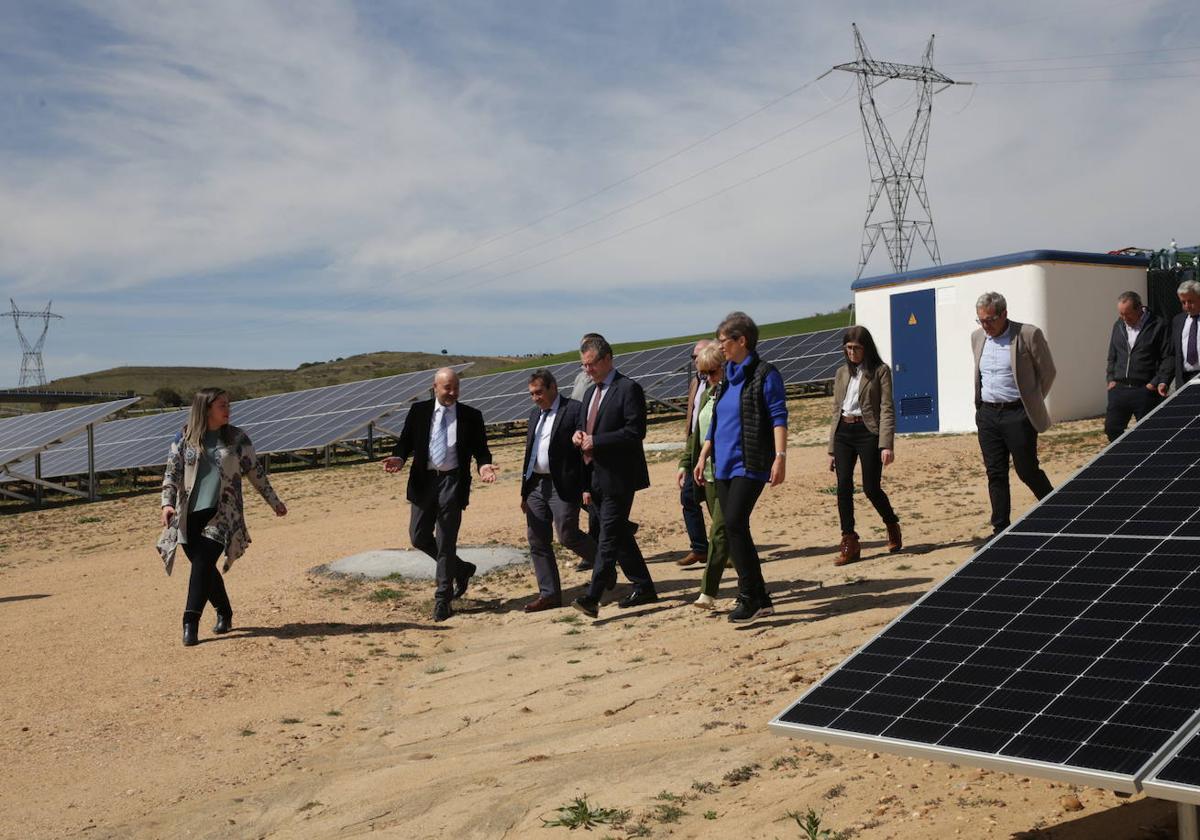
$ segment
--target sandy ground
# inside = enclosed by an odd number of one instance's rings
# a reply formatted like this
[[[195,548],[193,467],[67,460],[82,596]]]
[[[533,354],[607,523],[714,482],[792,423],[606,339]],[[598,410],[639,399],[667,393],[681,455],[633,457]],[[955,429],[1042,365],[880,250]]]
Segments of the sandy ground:
[[[651,489],[639,494],[634,516],[663,601],[631,612],[607,605],[595,623],[568,609],[526,616],[520,609],[536,592],[528,569],[503,570],[475,582],[459,613],[442,625],[429,621],[431,583],[337,581],[309,571],[326,561],[372,548],[407,546],[403,481],[370,464],[279,474],[274,481],[292,514],[278,521],[258,498],[247,498],[254,544],[228,576],[237,630],[215,638],[206,613],[200,646],[185,650],[178,639],[188,563],[167,579],[154,551],[159,500],[152,494],[0,518],[0,836],[7,838],[91,837],[322,838],[378,835],[401,838],[567,837],[568,829],[542,825],[576,797],[624,813],[590,833],[595,837],[804,838],[790,811],[819,813],[826,838],[1035,837],[1069,840],[1171,836],[1173,805],[1025,777],[780,738],[766,724],[794,698],[969,556],[987,530],[986,489],[974,436],[904,438],[884,480],[903,521],[908,551],[887,555],[880,523],[860,496],[858,522],[867,547],[861,564],[836,569],[837,516],[823,443],[826,399],[795,402],[788,481],[763,495],[753,523],[778,611],[775,618],[742,628],[692,607],[700,571],[674,564],[685,547],[671,455],[654,456]],[[495,446],[503,477],[494,487],[477,486],[465,518],[462,542],[524,544],[518,504],[519,443]],[[1043,461],[1057,483],[1100,448],[1099,422],[1062,425],[1042,439]],[[559,558],[570,597],[584,581],[571,558]],[[651,441],[681,435],[678,423],[653,427]],[[1014,508],[1022,511],[1033,499],[1014,477]],[[733,580],[725,580],[723,606],[731,604]]]

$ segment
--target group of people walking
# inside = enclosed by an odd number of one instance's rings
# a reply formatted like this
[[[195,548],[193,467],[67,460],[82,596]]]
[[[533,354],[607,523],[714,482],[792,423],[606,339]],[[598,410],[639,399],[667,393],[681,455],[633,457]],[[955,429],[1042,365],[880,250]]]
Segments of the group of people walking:
[[[580,344],[582,399],[568,397],[549,370],[535,370],[527,380],[531,401],[519,492],[538,593],[523,609],[532,613],[565,605],[553,538],[580,558],[578,569],[591,571],[590,582],[570,606],[595,619],[620,570],[631,588],[616,604],[626,609],[658,601],[654,580],[638,545],[632,513],[636,493],[651,483],[642,444],[646,431],[646,398],[640,385],[615,369],[612,348],[602,335],[589,332]],[[698,341],[692,355],[695,374],[687,403],[688,438],[677,474],[691,550],[679,565],[705,563],[695,607],[712,610],[726,567],[737,575],[737,598],[727,618],[733,623],[749,623],[774,613],[751,528],[751,515],[765,487],[781,485],[786,476],[788,415],[783,378],[757,351],[759,328],[747,314],[733,311],[718,325],[714,340]],[[223,553],[226,572],[250,542],[243,515],[241,479],[244,475],[280,517],[287,514],[244,432],[229,424],[229,398],[220,388],[197,392],[185,427],[171,444],[163,483],[161,552],[168,574],[180,544],[191,563],[182,642],[196,645],[201,612],[211,602],[217,614],[215,633],[232,630],[232,609],[217,563]],[[409,466],[410,542],[437,562],[433,620],[442,622],[453,614],[452,601],[465,595],[477,568],[457,556],[458,531],[470,497],[473,464],[485,484],[497,479],[481,412],[458,401],[459,375],[448,367],[435,373],[432,399],[412,405],[395,448],[382,464],[389,474]],[[977,436],[987,476],[993,532],[998,533],[1010,525],[1009,463],[1039,500],[1053,489],[1038,460],[1037,439],[1051,424],[1045,401],[1057,374],[1049,346],[1039,327],[1010,320],[1004,295],[990,291],[976,301],[978,329],[972,334]],[[882,486],[883,469],[894,461],[895,414],[891,371],[866,327],[852,326],[841,337],[845,362],[835,374],[828,441],[829,469],[837,475],[837,504],[842,536],[835,564],[856,563],[862,556],[854,509],[854,474],[859,468],[863,493],[883,522],[890,553],[904,549],[899,518]],[[1177,290],[1182,310],[1168,325],[1148,311],[1134,291],[1120,295],[1108,356],[1105,431],[1111,441],[1158,404],[1174,381],[1177,387],[1200,372],[1200,283],[1188,280]],[[705,533],[702,508],[707,508],[710,526]]]

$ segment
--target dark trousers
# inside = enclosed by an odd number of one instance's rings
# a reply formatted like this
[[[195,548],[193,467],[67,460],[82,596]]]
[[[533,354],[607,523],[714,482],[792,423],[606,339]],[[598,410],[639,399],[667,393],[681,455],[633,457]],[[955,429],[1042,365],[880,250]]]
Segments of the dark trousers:
[[[1009,527],[1011,506],[1009,483],[1009,457],[1018,476],[1040,501],[1054,489],[1044,471],[1040,468],[1037,451],[1037,432],[1029,420],[1022,405],[997,407],[985,404],[977,408],[976,417],[979,443],[987,475],[991,510],[991,523],[995,532]]]
[[[708,541],[702,508],[703,497],[697,491],[691,471],[685,471],[683,486],[680,493],[680,502],[686,530],[689,538],[691,551],[700,554],[707,555],[708,549]]]
[[[435,600],[448,602],[452,599],[454,578],[459,574],[461,561],[457,554],[457,540],[462,518],[462,511],[457,498],[458,473],[453,470],[430,477],[420,501],[412,503],[409,534],[412,545],[436,561],[436,579]]]
[[[534,572],[541,596],[550,597],[561,596],[561,582],[552,542],[555,531],[559,542],[589,564],[595,563],[596,545],[592,537],[580,531],[579,522],[580,506],[563,500],[558,494],[549,475],[537,475],[525,500],[528,539]]]
[[[891,524],[899,521],[881,484],[883,467],[878,435],[871,433],[863,422],[850,424],[840,421],[834,439],[834,459],[837,478],[837,494],[839,518],[843,535],[855,532],[854,499],[854,469],[857,460],[862,464],[862,487],[864,495],[872,504],[885,524]]]
[[[220,543],[203,536],[201,532],[215,514],[215,508],[190,513],[188,517],[187,540],[183,547],[191,565],[184,617],[185,622],[198,622],[207,602],[211,603],[218,614],[231,618],[232,610],[222,576],[216,565],[225,547]]]
[[[1118,383],[1112,389],[1108,390],[1104,429],[1107,438],[1111,442],[1121,435],[1127,427],[1132,416],[1139,421],[1163,400],[1155,390],[1142,385],[1122,384]]]
[[[633,494],[608,494],[598,491],[592,491],[591,498],[598,526],[597,552],[591,580],[586,597],[599,601],[607,585],[615,581],[618,566],[636,590],[651,593],[655,592],[654,583],[636,540],[629,518],[634,498]]]
[[[757,604],[769,603],[759,557],[750,529],[750,519],[753,509],[765,486],[764,482],[744,477],[737,477],[726,480],[716,480],[718,498],[724,520],[729,552],[738,576],[739,598]]]

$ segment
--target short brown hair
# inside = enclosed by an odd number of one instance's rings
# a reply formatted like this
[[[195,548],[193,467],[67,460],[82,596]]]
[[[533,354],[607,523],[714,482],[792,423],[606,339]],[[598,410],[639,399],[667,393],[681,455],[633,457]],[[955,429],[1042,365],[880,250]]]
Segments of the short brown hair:
[[[590,350],[595,352],[598,358],[602,358],[606,356],[612,357],[613,353],[612,347],[602,335],[595,333],[588,333],[582,340],[580,346],[580,352],[581,354]]]
[[[528,384],[532,384],[536,381],[541,383],[544,388],[557,387],[557,381],[553,374],[550,370],[542,368],[532,372],[529,377]]]
[[[758,341],[759,331],[755,322],[745,313],[741,311],[735,311],[728,314],[717,327],[716,335],[734,339],[745,337],[747,350],[751,351],[755,350]]]

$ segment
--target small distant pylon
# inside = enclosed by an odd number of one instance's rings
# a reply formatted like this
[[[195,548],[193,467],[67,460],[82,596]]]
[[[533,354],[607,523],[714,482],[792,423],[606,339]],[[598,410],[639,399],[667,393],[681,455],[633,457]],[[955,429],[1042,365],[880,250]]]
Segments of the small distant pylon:
[[[879,61],[872,58],[856,25],[852,24],[857,56],[856,61],[837,65],[831,69],[851,72],[858,76],[860,109],[871,177],[871,186],[856,277],[861,277],[881,237],[895,272],[907,271],[915,242],[919,237],[934,265],[941,265],[941,260],[924,179],[933,95],[952,85],[973,83],[954,81],[932,67],[934,38],[931,34],[921,66]],[[914,81],[917,85],[918,100],[916,115],[901,144],[894,142],[875,100],[874,90],[890,79]],[[886,212],[877,210],[886,192]],[[910,207],[910,198],[917,198],[918,208]]]
[[[12,317],[22,351],[22,358],[20,372],[19,387],[34,386],[41,386],[46,384],[42,354],[50,319],[60,319],[64,317],[51,312],[52,301],[48,302],[46,308],[40,311],[21,311],[10,297],[11,311],[0,313],[0,317]],[[40,320],[42,324],[41,332],[36,341],[31,342],[21,329],[21,322],[23,318],[27,320]]]

